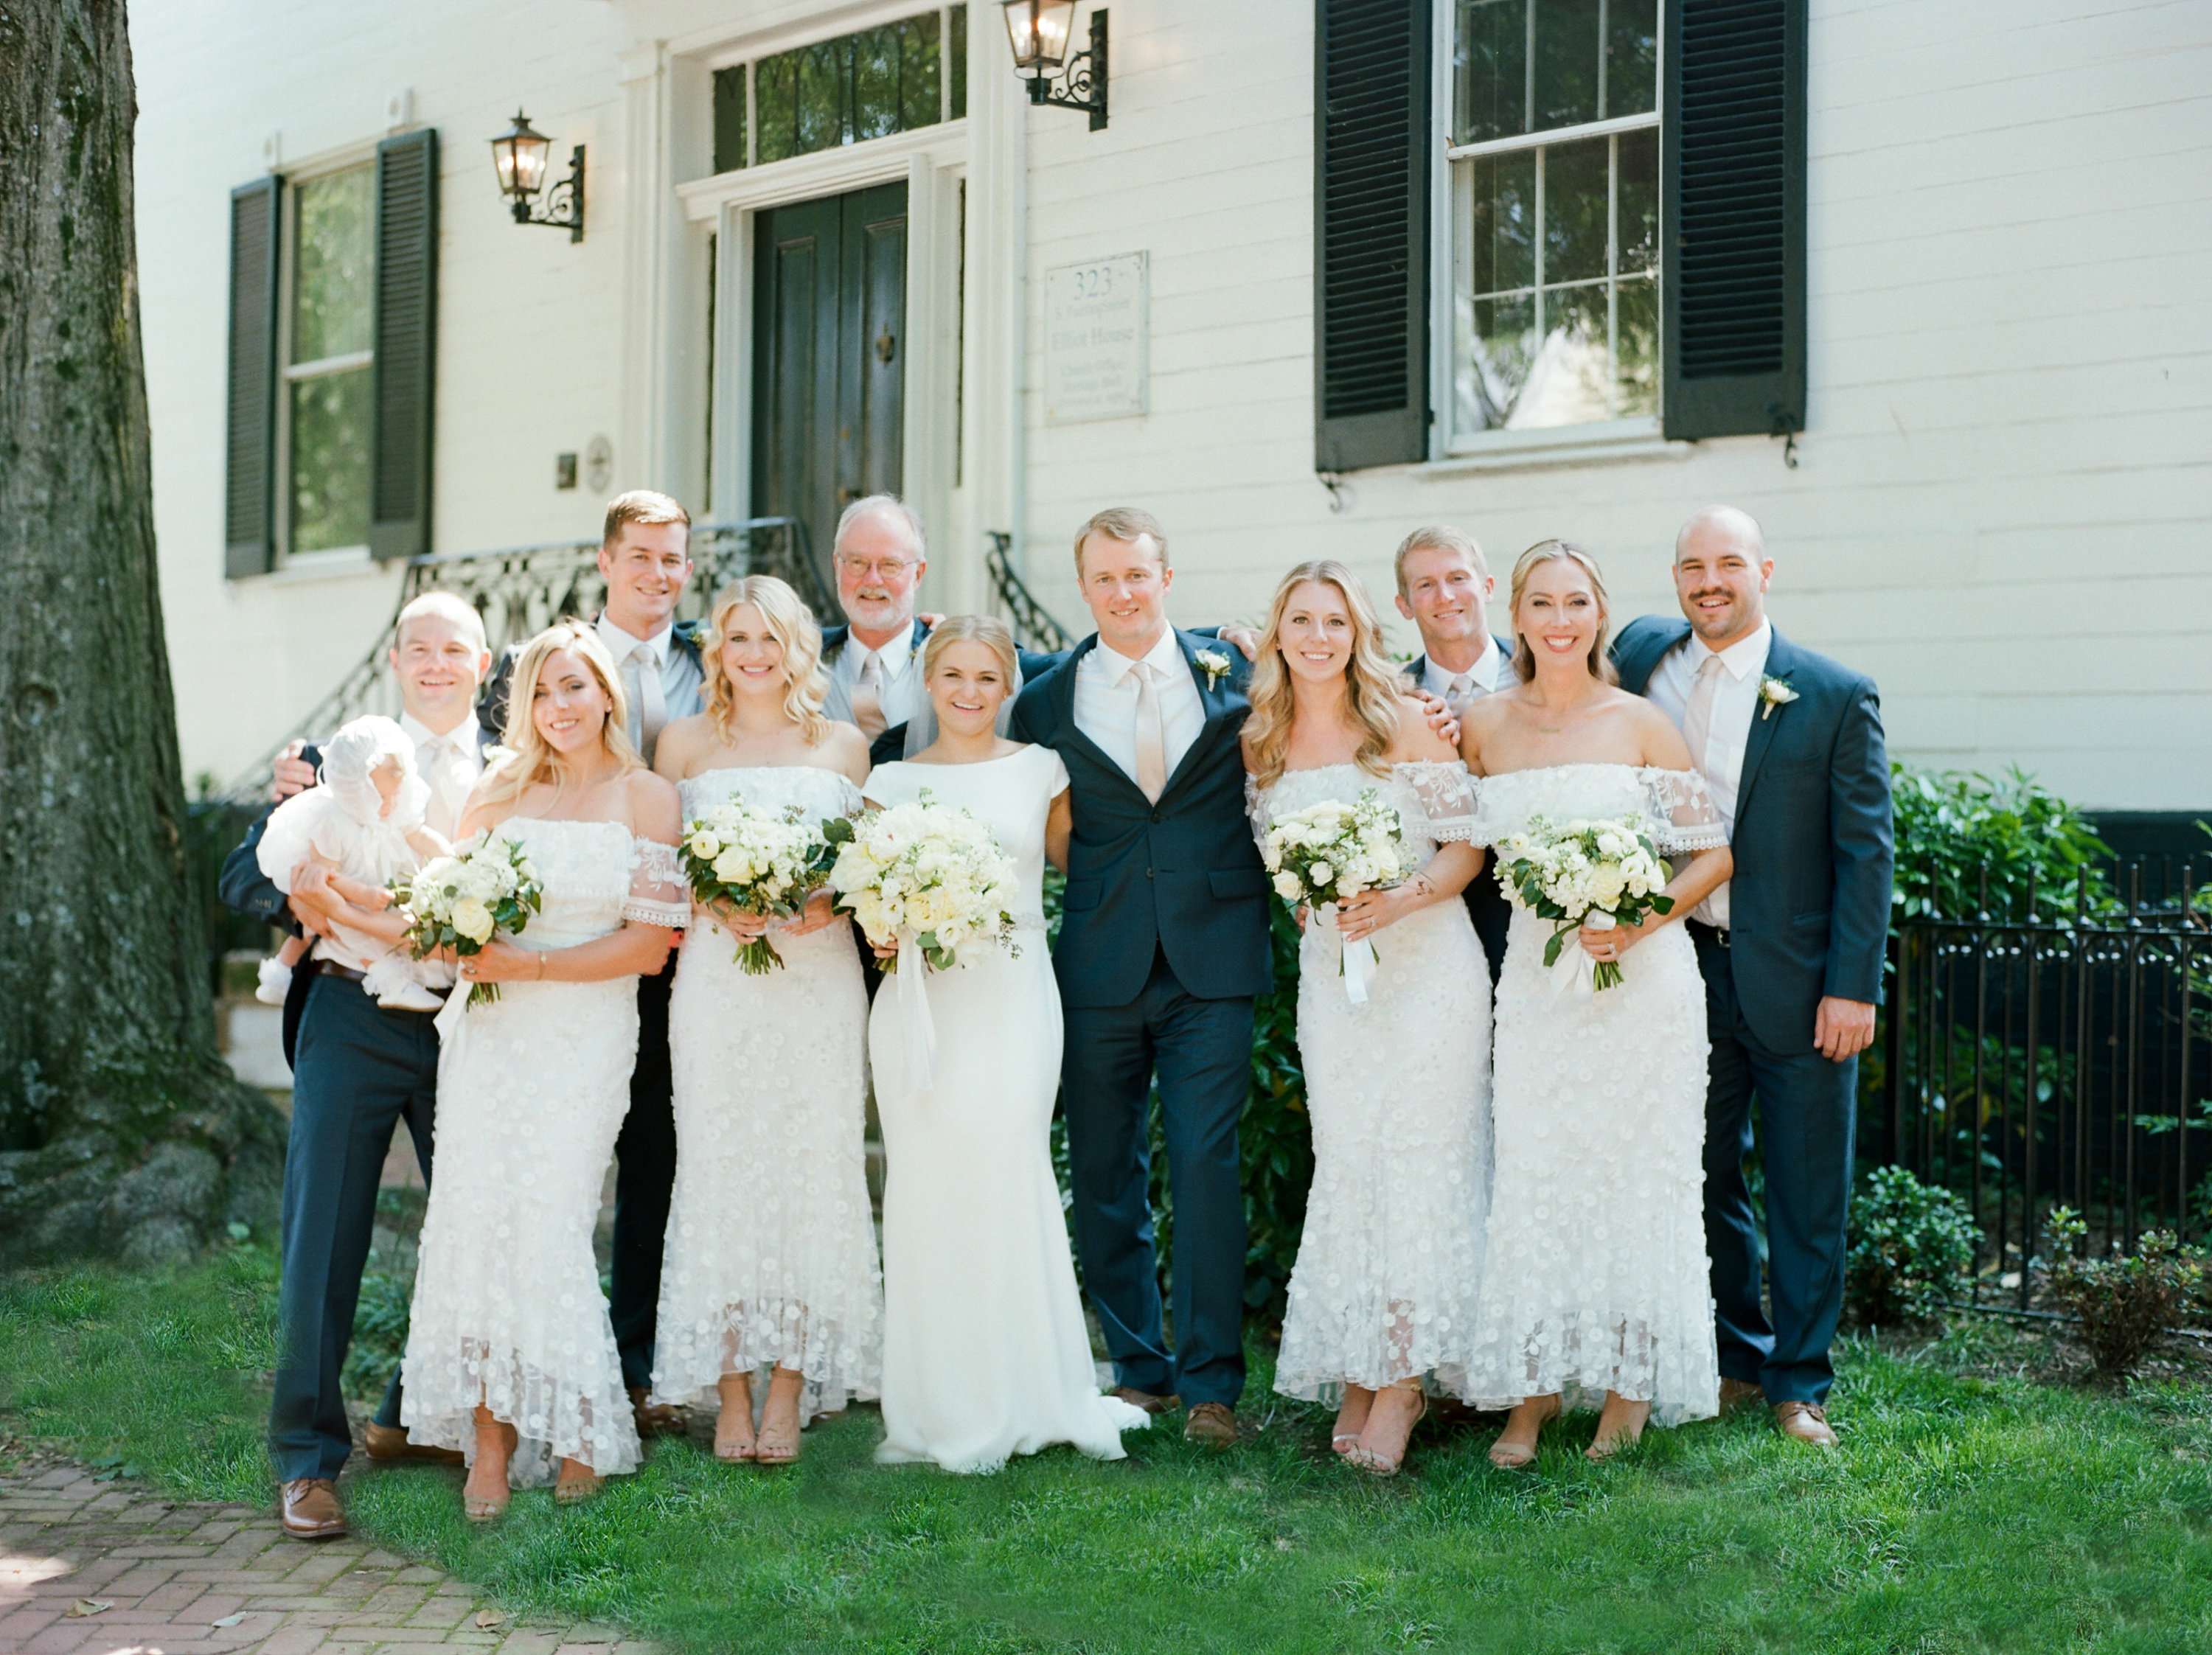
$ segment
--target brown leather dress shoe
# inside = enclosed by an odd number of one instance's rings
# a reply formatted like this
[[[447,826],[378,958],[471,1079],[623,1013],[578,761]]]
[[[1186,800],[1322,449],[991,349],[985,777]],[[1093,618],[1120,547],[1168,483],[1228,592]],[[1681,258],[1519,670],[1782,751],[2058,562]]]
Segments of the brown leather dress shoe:
[[[283,1484],[280,1500],[280,1524],[286,1533],[294,1538],[313,1541],[342,1537],[347,1533],[347,1521],[332,1480],[325,1478],[294,1479]]]
[[[1133,1387],[1117,1386],[1111,1394],[1118,1400],[1138,1408],[1150,1415],[1155,1416],[1181,1407],[1180,1397],[1146,1392]]]
[[[1776,1428],[1781,1434],[1820,1447],[1834,1447],[1838,1441],[1836,1434],[1827,1422],[1824,1408],[1819,1404],[1794,1401],[1776,1404],[1772,1410]]]
[[[1183,1434],[1186,1440],[1215,1450],[1225,1449],[1235,1445],[1238,1439],[1238,1430],[1235,1413],[1228,1405],[1208,1402],[1194,1405],[1189,1411]]]
[[[685,1428],[682,1411],[672,1404],[651,1402],[649,1390],[645,1387],[631,1387],[628,1392],[633,1405],[635,1427],[641,1440],[660,1434],[681,1435]]]
[[[1763,1390],[1758,1383],[1723,1377],[1720,1381],[1718,1403],[1721,1414],[1724,1416],[1734,1412],[1739,1409],[1763,1402]]]
[[[387,1426],[372,1422],[364,1428],[364,1443],[368,1458],[379,1463],[387,1464],[408,1461],[455,1465],[465,1464],[465,1456],[459,1451],[427,1445],[414,1445],[404,1428]]]

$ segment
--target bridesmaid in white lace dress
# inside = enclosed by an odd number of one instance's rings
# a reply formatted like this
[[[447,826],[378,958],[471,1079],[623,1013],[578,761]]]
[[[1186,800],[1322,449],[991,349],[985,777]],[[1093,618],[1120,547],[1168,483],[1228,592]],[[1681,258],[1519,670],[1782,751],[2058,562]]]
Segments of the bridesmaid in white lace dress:
[[[1541,959],[1553,925],[1516,905],[1497,999],[1494,1064],[1495,1174],[1471,1384],[1480,1404],[1514,1408],[1491,1459],[1510,1468],[1534,1459],[1541,1428],[1573,1396],[1605,1396],[1589,1457],[1601,1459],[1638,1437],[1650,1417],[1668,1425],[1717,1413],[1718,1374],[1700,1201],[1707,1049],[1704,986],[1682,919],[1730,874],[1725,832],[1674,725],[1648,702],[1617,689],[1604,651],[1607,626],[1604,587],[1595,560],[1565,542],[1547,541],[1524,552],[1514,572],[1511,601],[1520,684],[1475,703],[1462,729],[1462,749],[1479,781],[1478,840],[1494,846],[1540,815],[1553,824],[1639,814],[1662,854],[1685,858],[1667,889],[1674,906],[1637,928],[1580,929],[1552,969]],[[1589,970],[1598,959],[1620,961],[1621,984],[1593,994]]]
[[[1383,1476],[1396,1473],[1430,1390],[1464,1394],[1487,1200],[1489,978],[1480,946],[1459,894],[1480,869],[1483,852],[1468,843],[1474,799],[1464,765],[1398,684],[1369,595],[1343,564],[1325,561],[1300,565],[1279,586],[1255,663],[1243,743],[1255,830],[1264,839],[1270,819],[1330,800],[1351,803],[1369,789],[1397,810],[1417,872],[1400,884],[1304,917],[1297,1021],[1316,1166],[1276,1366],[1276,1391],[1340,1403],[1331,1446],[1350,1463]],[[1352,1001],[1340,961],[1346,941],[1371,940],[1379,964],[1364,1003]]]
[[[498,937],[460,964],[460,982],[441,1016],[439,1176],[426,1213],[405,1355],[404,1421],[414,1441],[467,1451],[466,1515],[488,1521],[507,1506],[509,1487],[545,1481],[558,1460],[557,1500],[586,1498],[605,1475],[635,1469],[640,1449],[592,1244],[604,1179],[625,1112],[638,1034],[635,979],[659,969],[688,912],[672,848],[678,828],[676,789],[646,769],[624,737],[623,695],[616,666],[589,627],[564,622],[535,637],[520,655],[504,741],[512,754],[481,780],[459,825],[463,838],[486,828],[521,845],[544,886],[543,906],[518,938]],[[499,985],[498,1000],[467,1007],[468,990],[476,983]]]
[[[999,737],[994,720],[1018,676],[1012,637],[995,618],[954,617],[933,631],[921,664],[940,733],[915,759],[878,766],[866,785],[869,803],[888,806],[932,797],[974,812],[1018,867],[1018,953],[969,943],[953,969],[883,985],[871,1015],[871,1048],[888,1166],[883,1212],[885,1306],[880,1462],[930,1462],[950,1472],[994,1471],[1010,1458],[1064,1442],[1097,1459],[1121,1458],[1121,1432],[1150,1423],[1146,1412],[1099,1391],[1048,1141],[1060,1070],[1063,1014],[1043,929],[1042,875],[1046,858],[1064,868],[1072,823],[1068,773],[1055,751]],[[921,1003],[912,989],[923,989],[934,1042],[933,1068],[926,1077],[910,1065]]]
[[[684,1405],[717,1397],[716,1457],[775,1464],[797,1459],[804,1423],[878,1391],[882,1290],[865,1167],[866,997],[849,920],[834,912],[825,888],[792,920],[701,910],[684,942],[671,1002],[670,1035],[678,1159],[661,1279],[653,1387],[657,1398]],[[678,785],[686,823],[732,798],[815,821],[858,812],[868,764],[867,743],[855,726],[826,719],[819,627],[791,587],[772,576],[740,578],[716,597],[703,650],[705,712],[670,724],[658,740],[656,771]],[[737,963],[738,946],[766,932],[783,963],[760,976]],[[770,1374],[757,1434],[751,1387],[763,1371]]]

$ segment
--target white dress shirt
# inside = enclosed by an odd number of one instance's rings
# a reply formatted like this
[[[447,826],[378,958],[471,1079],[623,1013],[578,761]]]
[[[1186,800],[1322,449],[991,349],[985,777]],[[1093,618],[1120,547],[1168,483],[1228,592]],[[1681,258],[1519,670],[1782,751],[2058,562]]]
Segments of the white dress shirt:
[[[1102,641],[1077,663],[1073,711],[1077,727],[1133,780],[1137,779],[1137,660],[1121,654]],[[1153,670],[1161,716],[1165,773],[1171,780],[1181,761],[1204,729],[1206,712],[1195,678],[1172,627],[1168,627],[1141,661]]]
[[[595,624],[595,632],[619,667],[643,644],[651,652],[659,671],[666,719],[670,722],[702,712],[702,670],[690,652],[675,646],[672,622],[648,639],[641,640],[617,626],[603,612]]]
[[[1754,632],[1721,652],[1714,652],[1693,634],[1667,652],[1655,669],[1647,686],[1647,695],[1680,729],[1683,724],[1690,694],[1705,660],[1717,654],[1722,668],[1708,729],[1706,752],[1690,754],[1692,764],[1704,776],[1715,804],[1732,833],[1743,765],[1772,636],[1771,623],[1763,621]],[[1693,912],[1692,917],[1723,930],[1729,924],[1729,886],[1723,882]]]
[[[425,809],[426,824],[449,841],[456,837],[458,824],[471,791],[483,773],[482,731],[473,714],[441,737],[404,711],[398,721],[403,732],[414,745],[417,773],[428,786],[430,796]]]
[[[920,694],[920,674],[915,668],[913,626],[910,621],[874,652],[879,664],[878,701],[888,730],[910,723],[924,698]],[[830,668],[833,682],[843,690],[842,704],[849,708],[852,690],[858,684],[871,650],[849,631]]]
[[[1425,669],[1420,688],[1459,710],[1451,693],[1455,683],[1466,679],[1465,702],[1470,702],[1496,691],[1506,659],[1493,637],[1486,637],[1484,652],[1465,674],[1456,674],[1439,664],[1432,656],[1425,656]]]

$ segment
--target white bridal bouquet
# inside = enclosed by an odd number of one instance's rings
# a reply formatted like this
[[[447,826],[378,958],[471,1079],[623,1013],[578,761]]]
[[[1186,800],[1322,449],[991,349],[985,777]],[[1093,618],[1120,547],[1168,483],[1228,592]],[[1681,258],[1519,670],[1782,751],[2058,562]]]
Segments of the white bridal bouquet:
[[[540,911],[544,892],[538,873],[517,842],[482,831],[444,857],[434,858],[388,888],[408,924],[407,943],[417,960],[445,947],[465,957],[478,953],[500,931],[515,935],[525,930],[530,916]],[[478,982],[471,986],[466,1004],[498,999],[498,985]]]
[[[678,854],[696,897],[709,907],[720,901],[745,913],[787,918],[798,913],[831,864],[831,849],[820,824],[806,820],[795,804],[779,813],[732,797],[686,825]],[[765,934],[740,946],[736,959],[750,974],[763,974],[783,962]]]
[[[1557,965],[1571,934],[1587,924],[1596,930],[1639,924],[1650,913],[1669,913],[1674,901],[1663,893],[1669,874],[1640,817],[1632,815],[1616,819],[1575,820],[1557,827],[1539,817],[1498,846],[1499,878],[1512,900],[1555,924],[1543,956],[1547,967]],[[1582,978],[1579,950],[1571,960],[1571,981],[1588,981],[1592,992],[1618,985],[1623,979],[1617,960],[1594,961],[1589,979]]]
[[[1350,803],[1330,799],[1273,819],[1265,837],[1261,855],[1277,894],[1289,907],[1333,911],[1335,904],[1365,891],[1395,887],[1413,871],[1408,864],[1400,814],[1370,787]],[[1377,958],[1370,940],[1345,943],[1340,967],[1352,1002],[1365,1002]]]
[[[829,876],[841,910],[852,913],[872,946],[898,945],[903,960],[909,945],[927,966],[946,971],[958,965],[958,950],[970,943],[1004,943],[1012,950],[1013,918],[1010,911],[1018,873],[984,823],[964,809],[937,803],[925,789],[918,800],[866,813],[855,822],[833,818],[821,830],[835,854]],[[884,969],[896,970],[900,962],[893,960]]]

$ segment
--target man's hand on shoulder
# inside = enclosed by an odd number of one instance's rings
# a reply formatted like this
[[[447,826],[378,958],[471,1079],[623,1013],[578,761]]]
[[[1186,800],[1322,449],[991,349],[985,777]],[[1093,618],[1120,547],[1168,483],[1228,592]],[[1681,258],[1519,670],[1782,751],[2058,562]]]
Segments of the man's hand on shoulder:
[[[1421,702],[1429,727],[1449,746],[1456,750],[1459,747],[1461,733],[1460,723],[1445,701],[1422,688],[1408,686],[1407,693]]]
[[[306,746],[304,741],[295,738],[272,762],[274,782],[271,795],[273,799],[280,803],[317,785],[316,769],[301,756]]]
[[[1831,1062],[1841,1063],[1862,1052],[1871,1044],[1875,1027],[1875,1005],[1826,995],[1817,1004],[1814,1040],[1820,1054]]]
[[[1255,628],[1241,624],[1222,625],[1217,628],[1217,637],[1222,641],[1228,642],[1238,650],[1249,663],[1255,658],[1261,636]]]

